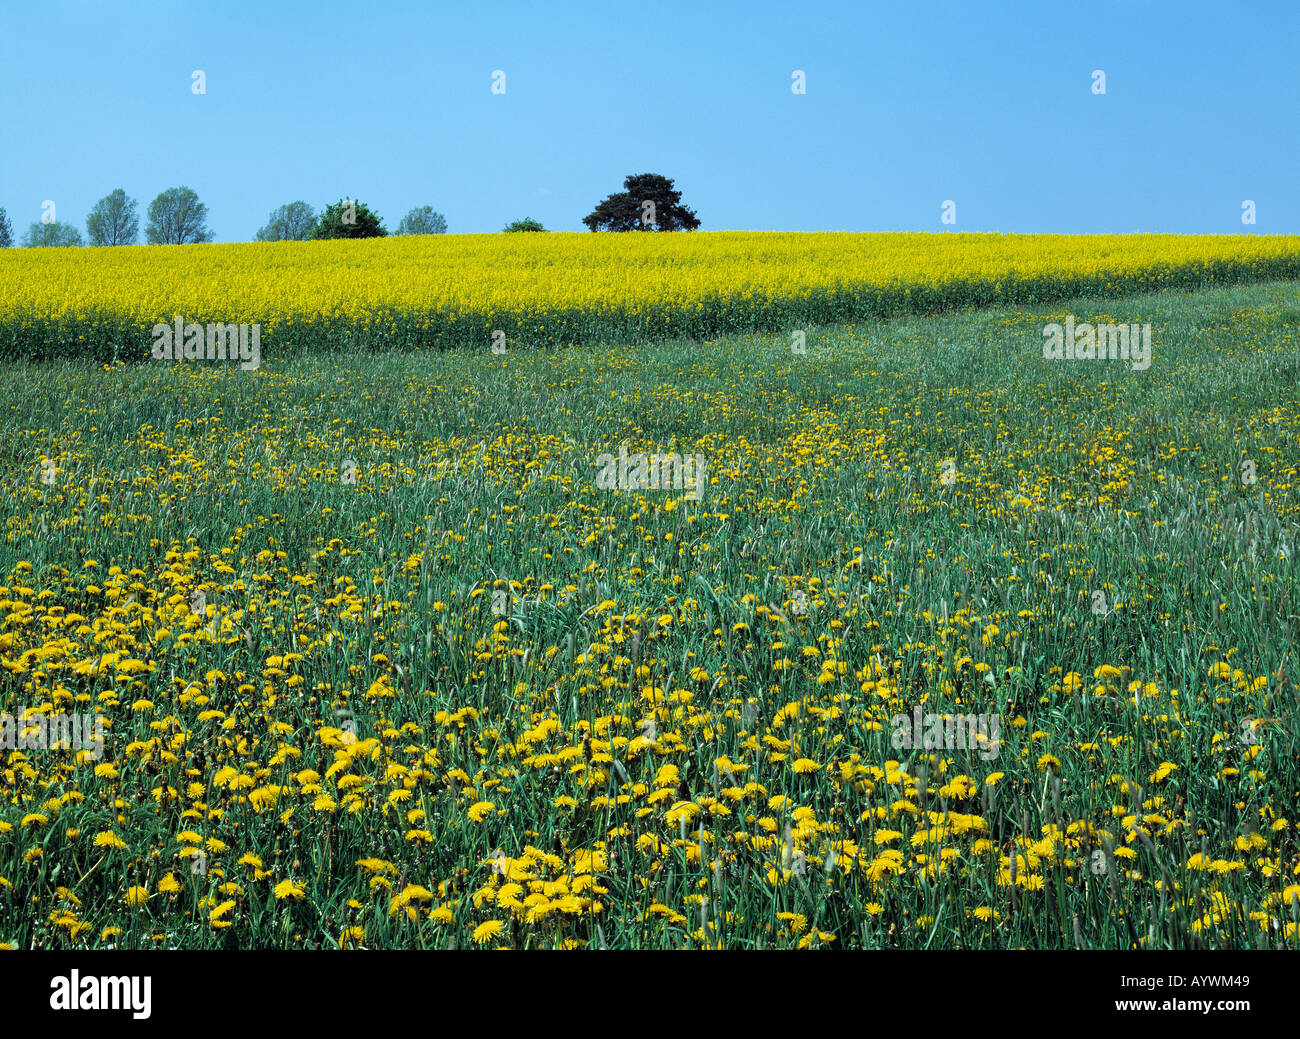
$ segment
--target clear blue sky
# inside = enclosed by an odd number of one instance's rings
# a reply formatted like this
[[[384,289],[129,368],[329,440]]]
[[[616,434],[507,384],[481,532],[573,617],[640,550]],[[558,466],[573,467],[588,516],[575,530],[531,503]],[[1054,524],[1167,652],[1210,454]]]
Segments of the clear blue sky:
[[[1023,0],[846,2],[531,3],[491,0],[466,3],[186,2],[15,0],[0,11],[0,199],[20,235],[52,198],[59,218],[81,227],[93,202],[120,185],[144,207],[160,190],[184,183],[200,193],[217,241],[249,240],[277,204],[303,198],[317,207],[350,194],[377,209],[391,231],[408,208],[429,203],[447,216],[451,232],[489,232],[528,214],[555,230],[585,230],[579,221],[630,172],[672,176],[707,230],[941,230],[940,203],[957,202],[957,231],[1285,233],[1300,232],[1300,3]],[[1243,199],[1257,202],[1258,223],[1241,225]],[[207,94],[191,93],[194,69],[205,70]],[[807,94],[790,91],[794,69],[806,72]],[[1092,93],[1092,70],[1106,72],[1106,95]],[[506,94],[489,90],[496,69],[506,72]]]

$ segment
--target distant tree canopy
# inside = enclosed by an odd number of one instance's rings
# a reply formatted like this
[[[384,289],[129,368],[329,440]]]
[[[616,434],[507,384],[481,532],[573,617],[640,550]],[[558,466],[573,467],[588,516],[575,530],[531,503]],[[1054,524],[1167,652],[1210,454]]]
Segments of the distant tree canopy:
[[[279,207],[269,215],[267,224],[256,232],[256,241],[302,241],[310,238],[317,224],[317,215],[313,207],[304,201],[296,201]]]
[[[137,243],[139,223],[136,201],[128,197],[123,189],[118,188],[95,204],[86,221],[88,235],[91,246],[108,246],[129,245]]]
[[[400,221],[396,234],[404,235],[447,234],[447,222],[444,216],[428,205],[412,209]]]
[[[23,247],[50,247],[83,246],[82,235],[74,225],[55,221],[47,223],[38,221],[31,224],[22,241]]]
[[[528,217],[514,221],[503,228],[503,233],[526,232],[542,232],[547,231],[540,222]]]
[[[150,203],[147,214],[146,241],[150,244],[182,244],[212,241],[213,235],[206,225],[207,208],[192,189],[183,186],[168,189],[161,193]]]
[[[0,248],[8,248],[12,246],[13,242],[13,229],[9,218],[3,207],[0,207]]]
[[[591,231],[622,231],[645,230],[669,231],[698,229],[700,222],[694,211],[681,205],[681,195],[670,178],[655,174],[628,175],[624,182],[625,191],[608,196],[598,204],[593,212],[582,220]]]
[[[388,232],[383,226],[382,219],[361,202],[350,199],[342,199],[337,203],[326,206],[310,237],[315,239],[364,238],[386,236]]]

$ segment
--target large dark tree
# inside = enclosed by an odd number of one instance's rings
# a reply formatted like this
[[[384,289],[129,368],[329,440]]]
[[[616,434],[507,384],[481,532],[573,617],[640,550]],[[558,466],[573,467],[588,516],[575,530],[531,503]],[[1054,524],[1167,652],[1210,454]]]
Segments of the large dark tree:
[[[126,195],[123,189],[118,188],[97,203],[87,217],[87,232],[92,246],[111,246],[135,244],[138,238],[137,202]]]
[[[211,241],[213,236],[206,224],[207,208],[192,189],[183,186],[168,189],[161,193],[149,204],[146,240],[149,244],[182,244]]]
[[[311,238],[316,239],[361,238],[386,236],[388,232],[383,226],[382,219],[361,202],[348,199],[343,199],[326,207],[314,229]]]
[[[13,229],[9,217],[4,209],[0,206],[0,248],[7,248],[12,246],[13,242]]]
[[[696,230],[701,224],[693,210],[681,205],[681,192],[676,190],[672,179],[656,174],[629,175],[624,182],[625,191],[609,196],[598,204],[594,211],[582,220],[591,231],[607,230],[612,231],[653,230],[661,231]]]

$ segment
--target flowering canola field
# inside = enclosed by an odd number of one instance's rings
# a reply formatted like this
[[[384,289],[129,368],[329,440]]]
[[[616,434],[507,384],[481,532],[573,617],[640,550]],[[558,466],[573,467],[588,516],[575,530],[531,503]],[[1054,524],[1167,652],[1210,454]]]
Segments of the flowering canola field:
[[[350,348],[487,347],[493,330],[505,332],[509,346],[652,340],[783,329],[1000,302],[1029,303],[1089,294],[1107,295],[1300,275],[1300,236],[901,234],[721,232],[688,234],[590,234],[436,235],[345,241],[0,251],[0,356],[37,358],[85,354],[101,360],[148,358],[151,328],[181,315],[191,322],[259,323],[267,352],[333,352]]]

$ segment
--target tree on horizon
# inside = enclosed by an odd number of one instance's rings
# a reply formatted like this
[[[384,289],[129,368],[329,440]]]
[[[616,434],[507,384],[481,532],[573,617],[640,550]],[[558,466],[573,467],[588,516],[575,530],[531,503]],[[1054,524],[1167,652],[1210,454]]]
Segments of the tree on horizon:
[[[87,232],[91,246],[114,246],[135,244],[138,240],[139,221],[136,201],[126,195],[124,189],[118,188],[97,202],[86,219]]]
[[[434,210],[432,206],[428,205],[412,209],[400,220],[396,235],[414,235],[443,234],[447,233],[448,225],[444,215]]]
[[[22,241],[23,247],[78,247],[84,244],[80,232],[74,225],[57,221],[48,222],[38,221],[31,224]]]
[[[166,189],[149,204],[146,240],[148,244],[183,244],[212,242],[213,234],[206,225],[207,207],[199,199],[197,193],[185,186]]]
[[[317,224],[318,219],[315,209],[304,201],[299,200],[280,206],[269,215],[267,224],[256,232],[255,241],[302,241],[310,238]]]
[[[382,237],[389,233],[383,226],[382,219],[362,202],[347,198],[325,207],[311,235],[313,240]]]
[[[651,230],[660,231],[697,230],[701,223],[695,212],[681,204],[681,192],[675,188],[673,180],[662,175],[648,174],[628,175],[624,182],[625,191],[605,197],[582,222],[592,231],[618,231]]]

